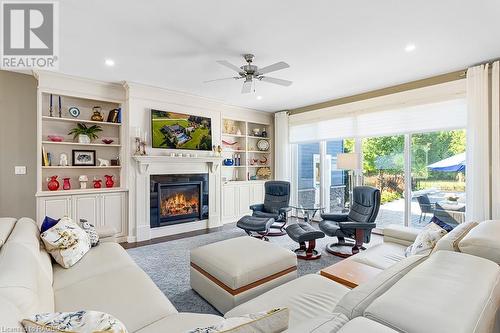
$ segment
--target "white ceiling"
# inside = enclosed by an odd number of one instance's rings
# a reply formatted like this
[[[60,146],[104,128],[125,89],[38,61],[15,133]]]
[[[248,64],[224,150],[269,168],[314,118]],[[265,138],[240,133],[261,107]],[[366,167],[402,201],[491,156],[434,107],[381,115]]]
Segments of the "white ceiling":
[[[109,81],[133,81],[217,99],[229,104],[269,111],[289,109],[461,69],[473,64],[500,56],[500,1],[496,0],[313,0],[256,0],[252,1],[230,0],[134,0],[60,0],[60,70],[64,73]],[[295,81],[291,87],[283,87],[258,81],[256,93],[240,95],[242,81],[224,81],[205,84],[201,81],[232,76],[234,72],[214,62],[223,58],[239,66],[243,64],[242,53],[254,53],[256,57],[254,63],[262,67],[278,61],[286,61],[292,67],[273,73],[269,76]],[[407,43],[414,43],[417,49],[409,54],[404,50]],[[105,58],[112,58],[116,64],[113,68],[104,65]]]

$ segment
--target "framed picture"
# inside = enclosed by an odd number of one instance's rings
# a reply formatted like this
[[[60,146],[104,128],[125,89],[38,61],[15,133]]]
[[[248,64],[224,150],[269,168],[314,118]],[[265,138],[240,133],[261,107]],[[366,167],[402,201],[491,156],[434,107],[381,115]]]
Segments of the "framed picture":
[[[75,166],[96,166],[96,151],[94,150],[72,150],[72,165]]]

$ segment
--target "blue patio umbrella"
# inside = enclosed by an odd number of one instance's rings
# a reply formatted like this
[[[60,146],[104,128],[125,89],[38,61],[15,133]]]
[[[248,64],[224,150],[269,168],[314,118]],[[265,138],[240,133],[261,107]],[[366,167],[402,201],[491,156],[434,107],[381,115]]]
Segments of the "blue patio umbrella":
[[[465,171],[466,159],[466,153],[461,153],[442,160],[427,166],[428,169],[432,171],[455,172],[461,172]]]

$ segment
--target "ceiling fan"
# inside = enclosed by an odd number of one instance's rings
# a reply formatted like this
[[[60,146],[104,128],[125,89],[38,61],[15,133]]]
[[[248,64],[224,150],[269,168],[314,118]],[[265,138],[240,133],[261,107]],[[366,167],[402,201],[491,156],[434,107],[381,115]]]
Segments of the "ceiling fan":
[[[203,83],[225,80],[236,79],[234,80],[244,79],[241,94],[250,93],[252,89],[252,83],[257,80],[280,85],[285,86],[289,86],[293,83],[291,81],[270,77],[263,75],[265,74],[290,67],[288,64],[282,61],[262,68],[260,68],[252,64],[254,58],[254,54],[244,54],[243,56],[247,64],[240,67],[238,67],[225,60],[219,60],[216,62],[222,65],[237,72],[238,76],[205,81]]]

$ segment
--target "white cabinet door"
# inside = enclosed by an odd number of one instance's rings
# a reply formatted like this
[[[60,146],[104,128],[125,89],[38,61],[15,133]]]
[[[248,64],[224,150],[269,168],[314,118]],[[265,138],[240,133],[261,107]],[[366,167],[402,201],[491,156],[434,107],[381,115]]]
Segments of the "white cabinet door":
[[[222,200],[223,206],[222,204],[223,219],[232,218],[234,218],[237,214],[237,194],[236,187],[234,186],[223,186]]]
[[[249,213],[250,211],[249,207],[250,205],[250,186],[246,185],[244,185],[238,187],[239,194],[238,207],[238,216],[240,217]]]
[[[250,204],[262,204],[264,201],[264,197],[265,193],[264,184],[262,183],[259,183],[255,184],[251,184],[251,191]]]
[[[38,203],[38,223],[42,222],[45,216],[48,216],[52,218],[57,219],[61,218],[65,216],[71,216],[71,196],[55,196],[53,197],[47,197],[39,198]]]
[[[100,225],[109,226],[115,228],[117,231],[117,236],[126,236],[126,204],[125,200],[126,196],[125,193],[118,192],[116,193],[102,194],[101,197],[101,221]]]
[[[99,225],[100,221],[100,217],[99,213],[100,209],[99,204],[99,195],[95,194],[90,195],[73,195],[73,218],[75,222],[79,222],[81,219],[85,219],[91,224],[95,226]]]

